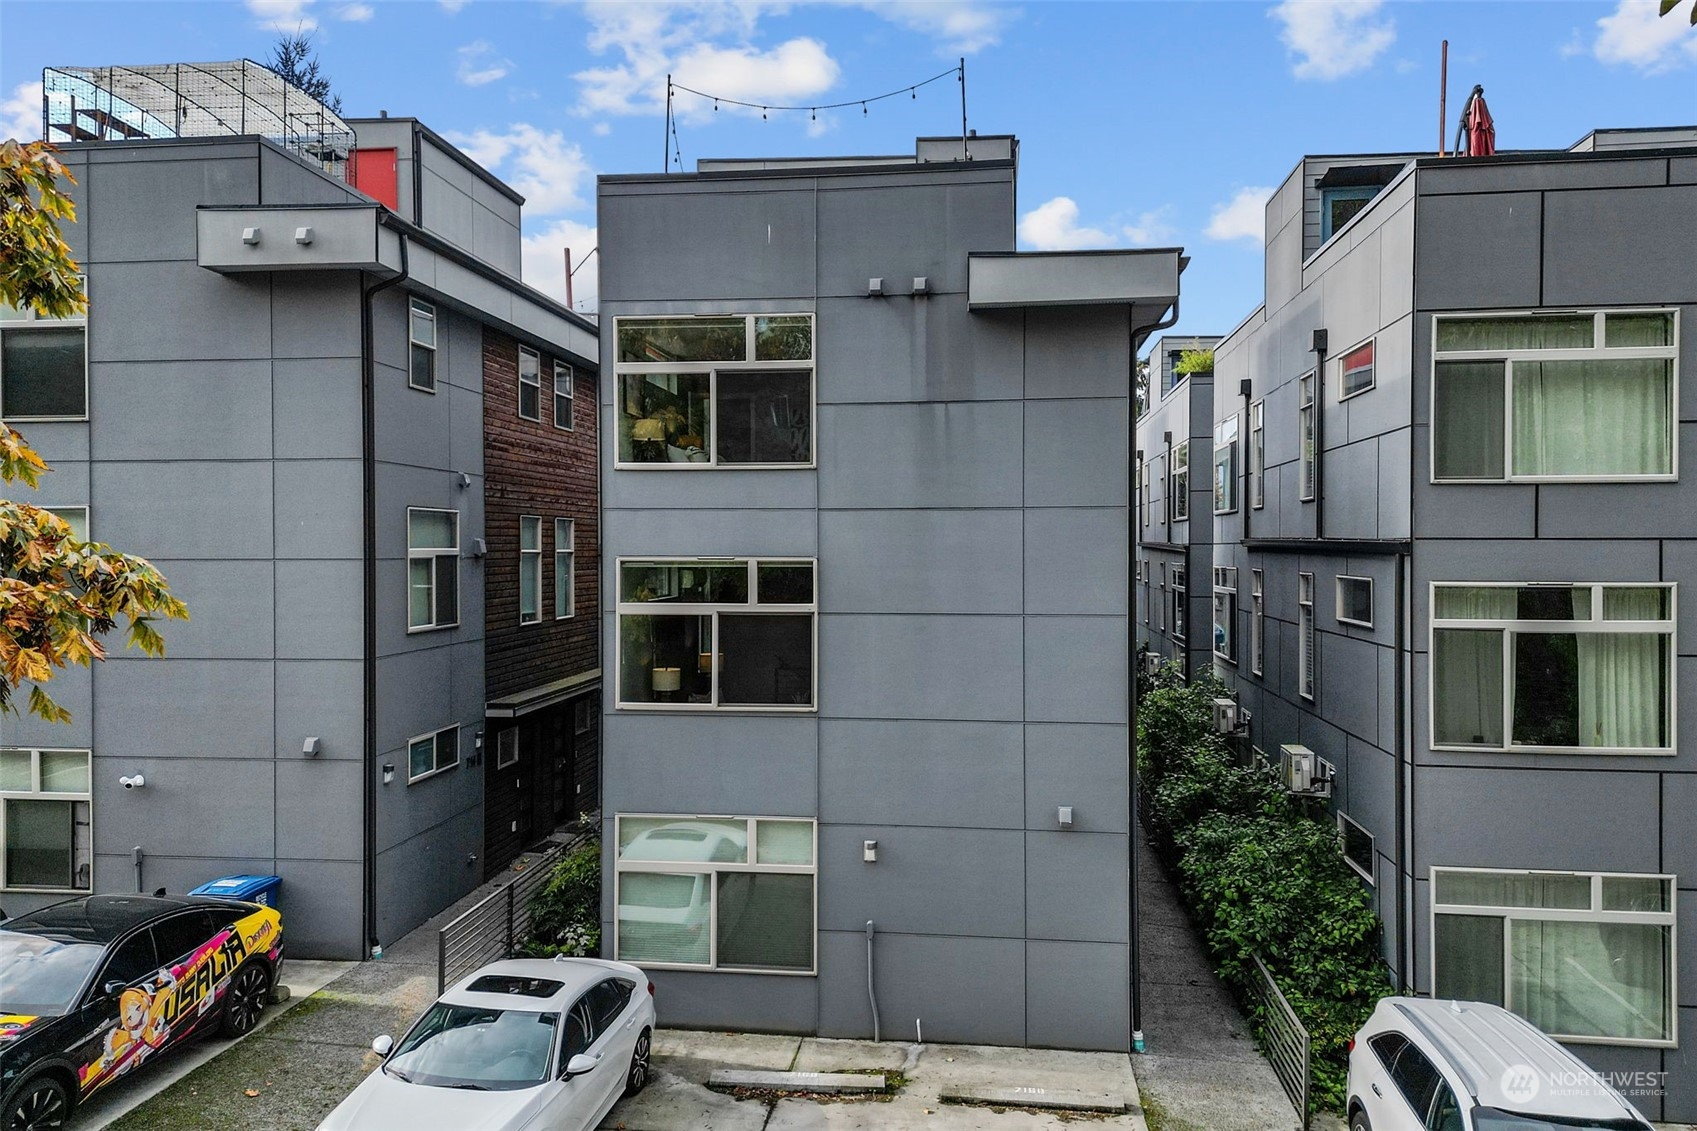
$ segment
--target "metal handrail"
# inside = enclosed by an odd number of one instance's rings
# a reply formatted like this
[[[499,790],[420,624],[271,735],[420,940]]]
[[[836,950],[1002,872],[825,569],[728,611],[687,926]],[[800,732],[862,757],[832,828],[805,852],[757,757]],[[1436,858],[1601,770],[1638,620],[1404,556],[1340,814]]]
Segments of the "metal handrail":
[[[1271,973],[1258,955],[1251,955],[1255,974],[1248,989],[1260,1007],[1258,1042],[1291,1102],[1300,1115],[1302,1131],[1308,1131],[1311,1120],[1311,1037],[1279,988]]]
[[[495,960],[513,957],[530,934],[529,902],[534,893],[546,884],[560,860],[588,838],[580,837],[571,842],[557,845],[531,860],[526,868],[438,930],[438,994],[463,974]]]

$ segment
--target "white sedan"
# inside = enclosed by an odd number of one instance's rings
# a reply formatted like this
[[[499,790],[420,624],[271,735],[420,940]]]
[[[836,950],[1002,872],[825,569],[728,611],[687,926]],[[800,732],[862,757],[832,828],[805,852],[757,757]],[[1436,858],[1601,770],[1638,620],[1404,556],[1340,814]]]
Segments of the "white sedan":
[[[452,986],[397,1043],[382,1035],[371,1046],[385,1060],[319,1126],[318,1131],[421,1131],[438,1128],[472,1131],[583,1131],[596,1127],[621,1096],[634,1094],[646,1086],[655,1013],[652,985],[641,969],[602,959],[505,960],[484,967]]]

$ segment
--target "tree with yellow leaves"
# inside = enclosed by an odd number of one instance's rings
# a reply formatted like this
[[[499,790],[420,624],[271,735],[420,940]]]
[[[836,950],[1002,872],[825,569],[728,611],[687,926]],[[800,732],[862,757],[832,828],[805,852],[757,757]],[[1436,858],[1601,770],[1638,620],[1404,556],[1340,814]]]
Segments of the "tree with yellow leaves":
[[[50,721],[67,722],[71,716],[42,689],[58,671],[73,663],[86,666],[106,655],[100,638],[127,620],[127,643],[154,657],[164,653],[164,642],[154,624],[161,617],[187,619],[187,607],[171,594],[163,576],[146,559],[113,551],[103,544],[79,541],[67,523],[49,511],[0,498],[0,715],[19,712],[15,695],[28,683],[28,711]],[[75,221],[74,205],[60,184],[74,180],[47,143],[0,142],[0,304],[58,319],[85,313],[88,303],[78,269],[58,225]],[[0,419],[0,481],[36,487],[48,466],[17,431]]]

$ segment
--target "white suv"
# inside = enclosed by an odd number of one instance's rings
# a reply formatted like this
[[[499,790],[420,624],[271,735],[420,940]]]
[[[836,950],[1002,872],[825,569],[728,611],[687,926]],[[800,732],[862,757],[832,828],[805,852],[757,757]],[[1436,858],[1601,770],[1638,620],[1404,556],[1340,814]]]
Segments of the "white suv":
[[[1492,1004],[1391,996],[1383,1000],[1351,1043],[1347,1088],[1350,1131],[1651,1131],[1651,1125],[1604,1079],[1573,1054],[1520,1017]]]

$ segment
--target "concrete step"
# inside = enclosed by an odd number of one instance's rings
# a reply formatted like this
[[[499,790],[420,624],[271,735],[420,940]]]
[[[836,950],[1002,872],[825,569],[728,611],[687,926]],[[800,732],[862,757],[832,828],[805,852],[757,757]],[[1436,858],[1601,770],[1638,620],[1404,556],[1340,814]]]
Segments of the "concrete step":
[[[708,1082],[710,1087],[717,1089],[733,1089],[742,1088],[799,1092],[848,1093],[882,1092],[886,1090],[886,1077],[882,1074],[806,1072],[719,1069],[712,1072]]]
[[[960,1104],[977,1104],[1050,1110],[1121,1114],[1127,1112],[1127,1104],[1100,1093],[1026,1086],[1009,1087],[970,1087],[946,1088],[939,1093],[940,1102]]]

